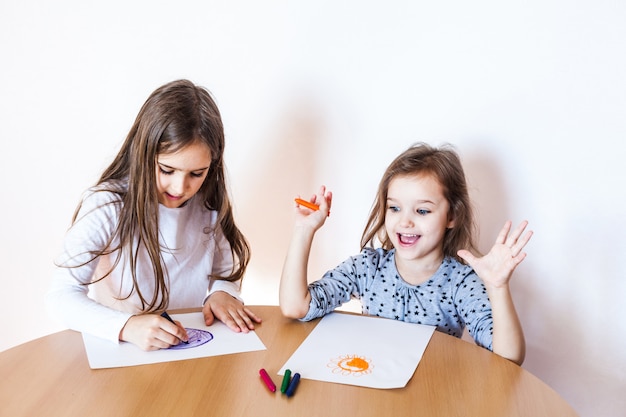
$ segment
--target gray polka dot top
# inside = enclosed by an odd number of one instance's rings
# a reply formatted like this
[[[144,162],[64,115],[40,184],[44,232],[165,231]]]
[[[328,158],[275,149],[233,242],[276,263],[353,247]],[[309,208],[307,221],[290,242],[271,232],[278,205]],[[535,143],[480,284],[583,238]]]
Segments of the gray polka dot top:
[[[307,321],[323,316],[353,298],[360,299],[363,314],[388,318],[414,323],[436,326],[437,330],[460,338],[466,326],[478,345],[492,350],[492,334],[493,324],[490,304],[485,287],[480,279],[470,267],[459,262],[453,258],[445,258],[436,273],[427,281],[419,285],[410,285],[401,278],[396,268],[394,258],[395,250],[386,251],[382,249],[365,248],[360,254],[349,258],[334,269],[329,271],[319,280],[309,284],[309,290],[312,298],[308,313],[302,320]]]

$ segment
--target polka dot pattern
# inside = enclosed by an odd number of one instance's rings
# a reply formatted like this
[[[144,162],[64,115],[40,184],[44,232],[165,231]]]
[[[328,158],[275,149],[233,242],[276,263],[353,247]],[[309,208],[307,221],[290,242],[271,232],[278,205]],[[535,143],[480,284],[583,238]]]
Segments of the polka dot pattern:
[[[493,324],[490,304],[485,287],[480,279],[470,267],[462,264],[453,258],[445,258],[437,271],[428,281],[418,285],[410,285],[401,278],[395,266],[394,256],[395,250],[386,251],[382,249],[365,248],[359,255],[351,257],[336,268],[327,272],[321,279],[310,284],[309,288],[312,298],[307,316],[302,319],[306,321],[323,316],[353,298],[360,299],[363,314],[388,318],[408,322],[436,326],[437,330],[461,338],[465,326],[478,345],[491,349]]]

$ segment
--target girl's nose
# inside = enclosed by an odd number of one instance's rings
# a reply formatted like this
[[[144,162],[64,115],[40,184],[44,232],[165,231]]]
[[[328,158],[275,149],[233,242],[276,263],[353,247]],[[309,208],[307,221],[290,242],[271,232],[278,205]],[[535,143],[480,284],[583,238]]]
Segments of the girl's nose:
[[[412,227],[414,226],[413,217],[411,212],[405,212],[404,211],[400,220],[400,225],[403,227]]]
[[[178,195],[179,195],[183,194],[185,189],[186,189],[187,183],[185,176],[178,176],[171,182],[172,190]]]

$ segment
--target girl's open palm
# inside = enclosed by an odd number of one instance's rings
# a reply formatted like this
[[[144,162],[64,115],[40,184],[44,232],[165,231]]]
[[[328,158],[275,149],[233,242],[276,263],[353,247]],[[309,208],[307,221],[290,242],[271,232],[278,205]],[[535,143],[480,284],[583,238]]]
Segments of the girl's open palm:
[[[524,221],[509,235],[512,225],[512,221],[507,221],[500,232],[493,247],[485,256],[477,257],[467,250],[459,250],[458,255],[473,268],[476,273],[483,281],[485,285],[497,288],[507,285],[513,272],[519,263],[523,261],[527,254],[521,251],[530,239],[533,233],[530,231],[524,232],[528,222]]]

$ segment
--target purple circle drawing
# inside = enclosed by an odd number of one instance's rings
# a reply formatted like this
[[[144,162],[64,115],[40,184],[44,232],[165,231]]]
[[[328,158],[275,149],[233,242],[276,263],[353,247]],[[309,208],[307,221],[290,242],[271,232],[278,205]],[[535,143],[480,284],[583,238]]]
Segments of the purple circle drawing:
[[[203,330],[191,328],[184,328],[187,332],[189,338],[189,342],[187,343],[182,342],[177,345],[172,346],[168,349],[178,350],[183,349],[187,349],[197,347],[207,343],[213,339],[213,336],[210,332]]]

